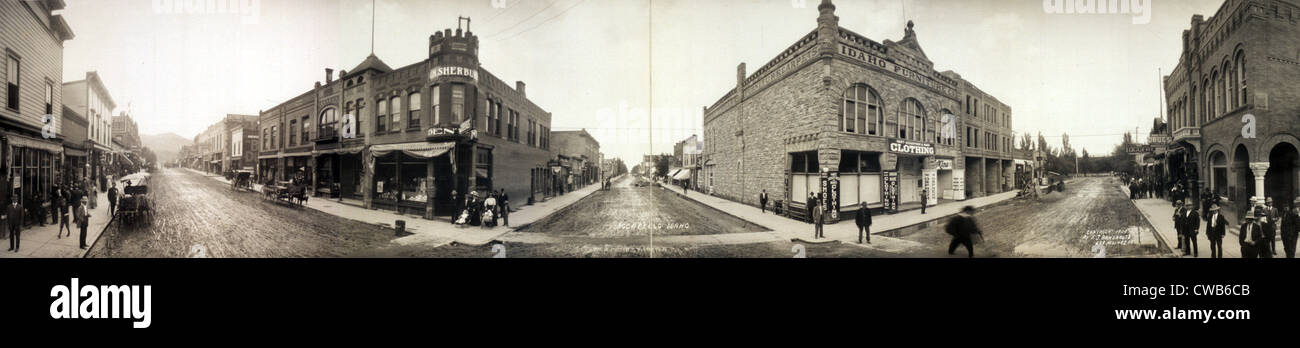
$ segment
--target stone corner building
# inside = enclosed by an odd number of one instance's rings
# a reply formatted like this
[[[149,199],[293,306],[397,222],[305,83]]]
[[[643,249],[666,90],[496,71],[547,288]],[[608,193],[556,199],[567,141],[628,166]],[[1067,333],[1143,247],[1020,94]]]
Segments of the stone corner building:
[[[1207,18],[1196,14],[1182,36],[1182,47],[1177,66],[1164,80],[1172,136],[1167,165],[1174,180],[1189,183],[1198,193],[1207,187],[1240,211],[1269,197],[1280,203],[1293,201],[1297,194],[1300,135],[1300,8],[1295,0],[1230,0],[1223,3],[1214,16]],[[1244,130],[1251,122],[1254,126],[1254,135]]]
[[[453,198],[462,199],[466,193],[506,190],[516,207],[541,198],[550,179],[547,163],[554,156],[549,146],[551,114],[527,99],[524,82],[508,84],[481,67],[478,58],[479,38],[470,31],[456,28],[430,34],[425,59],[394,69],[372,53],[352,70],[341,70],[335,80],[333,69],[327,69],[324,83],[259,114],[258,175],[261,181],[284,181],[299,175],[312,185],[310,191],[318,196],[353,201],[368,208],[390,210],[431,219],[436,215],[452,215],[455,205]]]
[[[933,68],[909,22],[902,41],[879,43],[839,26],[834,4],[826,0],[818,6],[817,27],[754,73],[746,76],[745,63],[738,66],[736,87],[704,111],[704,162],[700,178],[704,192],[756,206],[760,192],[766,190],[771,200],[789,202],[786,209],[798,218],[805,215],[808,192],[827,192],[833,219],[848,218],[860,204],[889,212],[921,207],[920,190],[931,192],[927,204],[978,197],[1013,189],[1015,170],[1010,108],[951,71],[939,72]],[[839,179],[835,184],[822,188],[822,176]]]

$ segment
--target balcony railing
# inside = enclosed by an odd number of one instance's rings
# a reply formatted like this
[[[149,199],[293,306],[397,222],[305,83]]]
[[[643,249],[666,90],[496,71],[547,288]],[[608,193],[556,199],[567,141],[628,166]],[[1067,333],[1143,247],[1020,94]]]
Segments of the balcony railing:
[[[1182,127],[1175,131],[1173,137],[1175,141],[1178,141],[1186,139],[1199,139],[1201,136],[1200,132],[1200,128],[1194,127]]]

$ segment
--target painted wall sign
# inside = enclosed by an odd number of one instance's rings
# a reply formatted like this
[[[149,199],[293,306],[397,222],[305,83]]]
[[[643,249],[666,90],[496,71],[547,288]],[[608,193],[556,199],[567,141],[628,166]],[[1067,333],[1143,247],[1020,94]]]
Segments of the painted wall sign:
[[[938,192],[938,181],[937,170],[927,170],[923,172],[923,186],[927,191],[927,197],[925,204],[928,206],[932,206],[937,205],[941,193]]]
[[[950,98],[957,99],[958,94],[956,88],[935,80],[925,74],[917,72],[913,70],[894,63],[886,59],[856,48],[846,44],[840,43],[840,53],[854,60],[866,63],[884,70],[892,72],[897,75],[922,85],[936,90]]]
[[[890,151],[896,153],[914,155],[935,155],[935,149],[932,144],[913,142],[900,140],[896,140],[890,144]]]
[[[453,66],[443,66],[441,67],[437,67],[430,70],[430,80],[434,80],[444,76],[458,76],[467,77],[473,80],[478,80],[478,69],[472,68]]]
[[[954,170],[954,164],[953,160],[949,159],[935,159],[935,168],[938,170]]]
[[[832,221],[838,221],[839,217],[840,201],[840,185],[838,173],[834,173],[822,172],[820,182],[822,192],[821,199],[822,206],[826,208],[827,220]]]

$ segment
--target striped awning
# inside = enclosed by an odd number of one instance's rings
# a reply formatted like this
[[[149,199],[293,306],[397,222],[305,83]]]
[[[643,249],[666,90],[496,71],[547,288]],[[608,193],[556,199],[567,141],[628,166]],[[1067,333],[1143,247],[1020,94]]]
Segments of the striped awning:
[[[418,158],[430,158],[440,156],[446,153],[455,147],[455,142],[440,142],[436,143],[422,142],[414,142],[410,143],[373,145],[370,152],[373,157],[383,157],[396,151],[400,151],[407,155]]]

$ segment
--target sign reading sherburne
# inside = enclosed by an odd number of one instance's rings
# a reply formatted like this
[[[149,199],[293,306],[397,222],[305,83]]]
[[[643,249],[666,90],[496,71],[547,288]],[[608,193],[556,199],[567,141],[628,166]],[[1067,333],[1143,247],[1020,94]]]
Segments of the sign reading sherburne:
[[[470,78],[472,80],[478,80],[478,74],[477,69],[464,67],[452,66],[443,66],[441,67],[437,67],[430,70],[430,80],[434,80],[444,76],[461,76]]]

